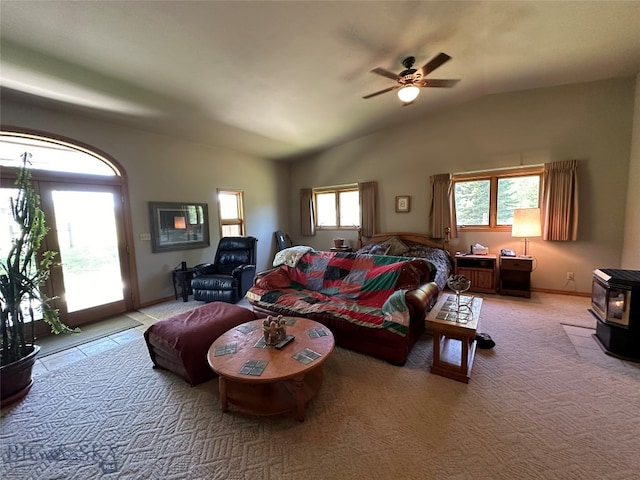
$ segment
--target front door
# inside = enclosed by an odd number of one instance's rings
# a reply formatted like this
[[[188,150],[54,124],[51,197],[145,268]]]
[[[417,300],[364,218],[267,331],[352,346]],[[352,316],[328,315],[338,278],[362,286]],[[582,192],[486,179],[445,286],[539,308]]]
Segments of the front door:
[[[59,310],[60,318],[65,324],[74,327],[131,310],[131,294],[128,279],[128,264],[120,187],[111,185],[92,185],[60,184],[41,180],[32,182],[39,193],[49,232],[44,242],[43,249],[58,252],[49,281],[42,287],[48,296],[54,298],[53,305]],[[49,332],[49,327],[42,324],[40,312],[35,308],[36,336],[41,336]],[[15,188],[1,188],[0,201],[3,206],[8,205],[8,198],[16,194]],[[1,212],[2,221],[11,222],[10,210],[3,208]]]

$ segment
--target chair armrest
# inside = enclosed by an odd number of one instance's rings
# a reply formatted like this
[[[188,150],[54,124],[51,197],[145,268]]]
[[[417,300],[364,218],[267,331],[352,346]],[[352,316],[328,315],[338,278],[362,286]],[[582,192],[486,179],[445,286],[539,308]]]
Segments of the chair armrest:
[[[193,267],[194,271],[194,276],[206,275],[216,273],[218,272],[216,265],[209,263],[203,263]]]
[[[422,318],[423,321],[426,314],[436,302],[440,292],[439,288],[435,282],[429,282],[419,286],[419,287],[406,293],[405,299],[410,312],[411,318]]]
[[[256,265],[240,265],[233,270],[232,273],[233,276],[241,276],[244,271],[251,270],[255,271]]]

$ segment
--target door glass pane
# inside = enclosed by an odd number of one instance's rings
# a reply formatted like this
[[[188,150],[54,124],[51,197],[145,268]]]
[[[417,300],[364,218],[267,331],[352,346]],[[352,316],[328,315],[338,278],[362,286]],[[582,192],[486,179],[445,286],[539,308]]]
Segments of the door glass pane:
[[[60,259],[64,278],[64,289],[68,312],[72,312],[124,299],[114,209],[114,195],[108,192],[54,191],[52,193],[55,212]]]
[[[14,222],[11,210],[11,198],[16,198],[18,194],[18,189],[10,188],[2,188],[0,191],[0,258],[6,263],[7,256],[12,245],[12,239],[16,238],[19,232],[19,226]],[[31,322],[31,317],[29,307],[33,308],[33,319],[38,320],[42,319],[42,314],[39,301],[29,305],[28,301],[24,301],[21,308],[26,322]],[[5,273],[0,268],[0,275]]]

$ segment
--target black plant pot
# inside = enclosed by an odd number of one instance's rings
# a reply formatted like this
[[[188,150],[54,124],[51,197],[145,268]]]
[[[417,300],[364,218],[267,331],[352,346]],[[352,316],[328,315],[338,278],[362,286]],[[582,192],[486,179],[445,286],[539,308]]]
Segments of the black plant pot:
[[[41,348],[37,345],[28,345],[24,347],[29,353],[19,360],[0,368],[0,408],[3,408],[20,400],[28,393],[33,383],[32,376],[32,372],[36,357]]]

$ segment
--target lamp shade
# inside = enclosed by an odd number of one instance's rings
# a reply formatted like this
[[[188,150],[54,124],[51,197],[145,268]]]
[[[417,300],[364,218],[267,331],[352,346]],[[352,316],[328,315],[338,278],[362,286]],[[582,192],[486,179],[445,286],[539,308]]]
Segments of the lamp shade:
[[[542,235],[541,229],[540,212],[540,208],[528,208],[524,209],[514,209],[513,213],[512,232],[512,237],[538,237]]]
[[[408,85],[399,89],[397,93],[399,99],[404,103],[410,103],[414,101],[417,97],[420,92],[419,88],[413,85]]]

